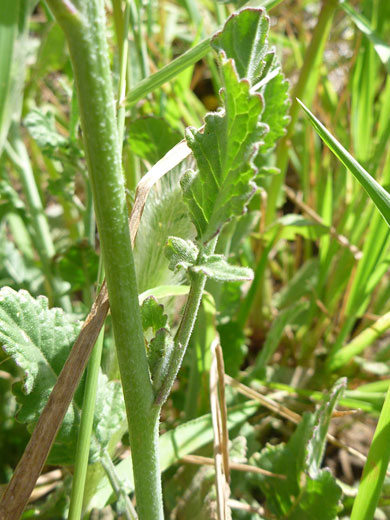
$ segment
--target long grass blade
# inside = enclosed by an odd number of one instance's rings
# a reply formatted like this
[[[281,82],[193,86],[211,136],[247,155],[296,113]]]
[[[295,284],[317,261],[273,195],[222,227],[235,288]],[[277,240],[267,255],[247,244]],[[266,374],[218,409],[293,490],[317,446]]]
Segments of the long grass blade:
[[[309,118],[316,132],[330,149],[343,164],[355,177],[363,187],[378,209],[389,226],[390,226],[390,194],[368,173],[336,139],[299,99],[297,100]]]

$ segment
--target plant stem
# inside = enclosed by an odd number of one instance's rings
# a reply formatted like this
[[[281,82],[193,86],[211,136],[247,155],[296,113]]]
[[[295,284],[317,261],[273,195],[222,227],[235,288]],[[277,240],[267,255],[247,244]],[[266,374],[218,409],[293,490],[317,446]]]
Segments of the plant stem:
[[[135,511],[132,503],[128,495],[125,490],[121,484],[114,465],[108,452],[104,451],[101,462],[104,469],[112,487],[118,499],[122,499],[125,505],[125,516],[127,520],[137,520],[137,515]]]
[[[167,375],[156,395],[155,404],[160,407],[162,406],[168,397],[181,365],[192,333],[195,324],[205,285],[207,280],[207,276],[201,273],[191,273],[191,287],[181,321],[175,337],[174,346],[170,361]],[[207,254],[213,254],[217,241],[217,237],[211,241],[207,247]]]
[[[390,387],[389,387],[369,451],[357,495],[355,499],[351,515],[351,520],[371,520],[374,516],[380,495],[386,472],[390,459],[390,452],[388,440],[390,433]]]
[[[116,122],[114,100],[105,30],[104,4],[98,0],[85,1],[81,0],[74,1],[48,0],[48,3],[65,33],[68,43],[77,88],[82,128],[88,167],[93,191],[96,216],[102,248],[118,359],[128,420],[138,512],[141,520],[154,520],[163,518],[162,499],[158,451],[158,411],[152,406],[154,398],[146,354],[139,306],[133,255],[130,241],[123,175],[121,169],[120,144]]]
[[[79,434],[76,451],[75,461],[75,467],[73,479],[68,520],[79,520],[81,517],[83,502],[85,484],[85,480],[87,472],[91,436],[93,424],[98,379],[104,336],[104,330],[102,327],[88,363],[87,376],[83,400]]]
[[[309,94],[313,95],[315,87],[317,83],[319,72],[319,67],[325,44],[329,34],[331,27],[333,16],[338,4],[338,0],[324,0],[317,24],[314,30],[311,41],[306,53],[304,63],[297,83],[293,89],[291,96],[292,102],[290,113],[291,119],[285,136],[280,142],[278,146],[276,160],[276,167],[280,170],[279,174],[273,176],[268,193],[267,209],[266,216],[266,224],[269,225],[274,222],[278,197],[283,184],[288,163],[288,153],[290,145],[290,140],[294,132],[299,110],[299,106],[296,100],[305,98],[310,87]]]

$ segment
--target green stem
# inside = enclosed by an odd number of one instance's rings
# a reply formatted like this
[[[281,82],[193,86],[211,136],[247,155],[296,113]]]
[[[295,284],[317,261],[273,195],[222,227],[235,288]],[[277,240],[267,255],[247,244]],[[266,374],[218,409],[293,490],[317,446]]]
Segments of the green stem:
[[[102,458],[101,463],[104,469],[112,487],[118,499],[122,499],[126,508],[124,513],[127,520],[137,520],[137,515],[132,503],[128,495],[122,485],[118,476],[114,465],[108,452],[104,451]]]
[[[79,434],[76,450],[75,461],[75,465],[70,502],[70,507],[68,516],[68,520],[79,520],[81,517],[83,502],[85,482],[87,472],[91,437],[93,424],[95,405],[99,371],[103,346],[104,330],[102,327],[88,363],[87,376],[83,400]]]
[[[204,288],[207,280],[207,276],[201,273],[191,273],[191,286],[182,318],[175,337],[174,346],[169,365],[167,375],[157,393],[155,401],[156,406],[161,407],[168,397],[176,378],[184,357],[196,320],[203,293]],[[207,254],[213,254],[217,241],[217,237],[211,241],[207,247]]]
[[[149,374],[139,306],[133,255],[130,240],[124,184],[121,168],[120,145],[117,128],[108,49],[105,34],[104,4],[98,0],[80,0],[74,1],[48,0],[48,3],[65,33],[69,48],[77,89],[85,149],[94,198],[94,205],[102,248],[117,353],[128,420],[138,512],[141,520],[163,519],[162,497],[158,451],[158,427],[159,411],[153,406],[154,394]]]
[[[382,488],[387,469],[390,459],[390,452],[388,439],[390,435],[390,387],[389,387],[369,451],[357,495],[354,502],[351,516],[351,520],[371,520],[374,516]]]
[[[331,28],[333,16],[338,5],[338,0],[324,0],[321,11],[308,48],[305,57],[298,81],[293,90],[291,95],[292,99],[292,103],[290,111],[290,123],[286,134],[279,144],[277,149],[276,166],[281,172],[273,176],[268,193],[266,220],[267,225],[274,223],[278,197],[285,178],[288,162],[288,153],[290,145],[290,140],[294,132],[299,110],[299,106],[295,98],[305,99],[308,91],[313,95],[318,79],[320,62],[324,48],[327,39]]]

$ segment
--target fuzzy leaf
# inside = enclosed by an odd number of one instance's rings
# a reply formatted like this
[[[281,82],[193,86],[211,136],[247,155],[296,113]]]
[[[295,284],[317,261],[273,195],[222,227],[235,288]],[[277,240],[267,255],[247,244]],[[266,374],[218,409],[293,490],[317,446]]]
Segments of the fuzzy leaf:
[[[264,107],[261,95],[250,93],[250,83],[246,80],[240,80],[233,61],[222,59],[221,69],[224,87],[221,92],[226,112],[209,113],[205,118],[205,125],[203,133],[193,128],[187,130],[187,143],[192,150],[199,170],[186,172],[181,181],[185,199],[189,207],[192,219],[195,225],[199,240],[206,243],[218,233],[223,225],[233,217],[243,214],[248,202],[256,190],[256,186],[253,182],[256,172],[251,160],[256,154],[266,127],[258,121]]]
[[[167,326],[168,316],[164,312],[164,306],[158,303],[154,296],[150,296],[144,300],[141,306],[141,312],[143,327],[145,331],[150,328],[151,328],[155,334],[157,330]]]
[[[289,84],[280,70],[280,66],[275,54],[275,50],[268,48],[269,17],[265,15],[264,10],[256,8],[246,8],[231,16],[227,21],[222,31],[213,36],[212,46],[219,52],[223,51],[227,58],[235,61],[239,78],[248,80],[253,88],[264,97],[264,109],[261,116],[261,121],[269,126],[255,163],[262,174],[266,174],[267,164],[263,157],[274,145],[277,139],[283,135],[289,120],[287,113],[289,108],[289,101],[288,92]]]
[[[260,168],[260,166],[266,170],[266,164],[260,164],[260,158],[267,152],[272,149],[275,144],[276,140],[285,134],[287,125],[289,121],[288,111],[290,105],[290,101],[288,93],[289,87],[289,83],[285,78],[280,68],[274,49],[268,53],[267,58],[270,62],[270,71],[267,77],[272,79],[264,78],[264,84],[258,91],[263,95],[265,107],[261,118],[263,123],[267,124],[269,129],[264,139],[264,143],[261,147],[255,162],[256,166]]]
[[[224,259],[223,255],[216,255],[211,255],[205,258],[201,264],[191,267],[191,271],[199,273],[200,272],[208,276],[210,279],[218,281],[244,281],[253,279],[253,271],[249,268],[231,265]]]
[[[199,251],[195,244],[191,241],[176,237],[169,237],[168,240],[165,251],[165,253],[170,262],[169,267],[172,271],[180,267],[186,269],[196,263]]]
[[[138,288],[141,293],[147,290],[163,285],[171,285],[181,283],[183,279],[183,274],[181,270],[174,272],[169,269],[169,262],[165,254],[165,246],[170,235],[187,239],[194,237],[195,231],[189,216],[187,207],[183,200],[181,190],[177,180],[183,170],[181,165],[166,175],[154,186],[150,192],[145,206],[135,244],[134,253],[136,267]]]
[[[213,38],[211,44],[214,49],[218,52],[223,51],[227,57],[235,60],[237,70],[239,77],[248,79],[252,85],[260,81],[264,67],[264,58],[267,52],[268,47],[267,42],[267,36],[269,28],[269,17],[265,13],[263,9],[247,8],[230,16],[226,22],[222,31],[217,33]]]
[[[47,299],[42,296],[35,299],[26,291],[22,290],[18,292],[6,287],[0,290],[0,342],[7,355],[11,356],[24,374],[24,382],[14,385],[13,389],[20,407],[17,416],[18,420],[29,425],[35,424],[47,401],[50,393],[65,362],[80,329],[80,323],[73,323],[61,309],[49,309]],[[108,382],[106,376],[100,374],[94,421],[94,432],[90,453],[90,460],[97,460],[101,449],[119,429],[125,418],[121,389],[118,383]],[[49,459],[51,464],[72,464],[76,446],[81,404],[83,395],[83,385],[81,384],[68,410],[58,434]]]
[[[68,140],[60,134],[59,134],[55,128],[55,118],[53,113],[49,111],[45,113],[37,109],[33,109],[27,116],[24,121],[25,124],[30,134],[37,143],[40,148],[47,151],[62,147],[66,147],[68,144]]]

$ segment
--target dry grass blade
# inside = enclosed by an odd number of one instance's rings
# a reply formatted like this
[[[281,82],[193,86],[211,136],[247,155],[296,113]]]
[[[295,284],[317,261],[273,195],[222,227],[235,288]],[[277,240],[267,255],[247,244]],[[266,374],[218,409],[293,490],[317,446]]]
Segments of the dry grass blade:
[[[228,505],[228,501],[230,494],[230,489],[228,483],[228,475],[226,472],[229,466],[228,459],[228,439],[223,432],[223,416],[219,399],[220,392],[217,388],[224,383],[219,380],[218,359],[217,351],[218,345],[218,339],[215,339],[211,346],[211,352],[212,358],[210,370],[210,399],[211,413],[214,436],[214,461],[216,477],[217,501],[217,514],[218,520],[227,520],[231,518],[231,513]],[[226,411],[224,417],[226,424]]]
[[[231,470],[234,470],[244,472],[261,474],[270,477],[278,478],[283,480],[286,479],[286,475],[277,474],[261,468],[247,464],[245,464],[230,462],[229,466]],[[214,459],[207,457],[196,455],[186,455],[181,458],[180,461],[186,463],[200,465],[214,465]]]
[[[219,343],[217,343],[215,352],[217,361],[218,379],[218,385],[219,403],[221,419],[222,454],[223,456],[224,471],[226,476],[227,482],[230,482],[229,442],[229,437],[227,423],[227,409],[225,395],[225,376],[223,356],[222,349]]]
[[[260,515],[265,518],[269,518],[266,515],[264,508],[260,507],[253,507],[248,504],[245,504],[237,500],[229,499],[229,506],[233,509],[241,510],[250,513],[254,513]]]
[[[64,417],[82,376],[95,343],[109,310],[109,304],[107,288],[104,282],[96,298],[65,364],[51,393],[47,403],[35,427],[28,444],[1,499],[0,506],[0,520],[17,520],[23,511],[35,486]],[[137,189],[137,194],[130,220],[130,232],[133,246],[149,191],[159,179],[189,155],[190,150],[184,142],[180,142],[159,161],[153,167],[141,180]]]

